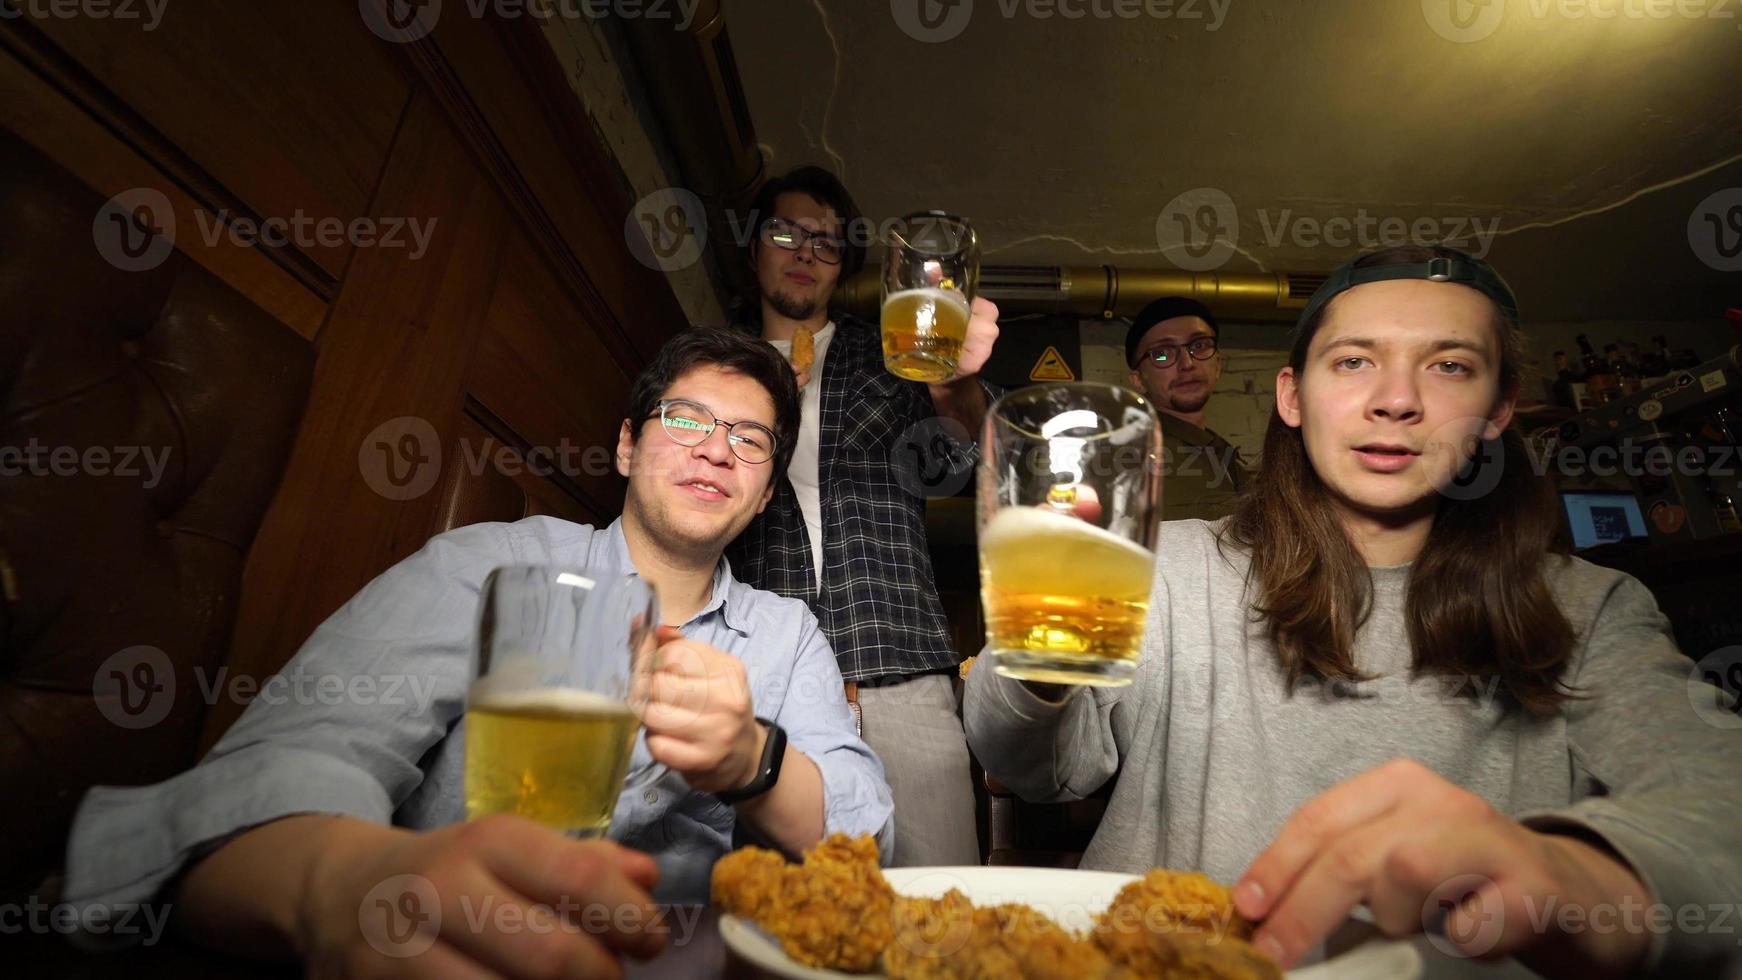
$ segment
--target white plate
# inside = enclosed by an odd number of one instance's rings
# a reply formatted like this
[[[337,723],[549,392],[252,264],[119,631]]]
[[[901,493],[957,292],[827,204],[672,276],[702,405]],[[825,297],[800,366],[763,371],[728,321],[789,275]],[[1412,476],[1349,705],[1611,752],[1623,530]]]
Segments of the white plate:
[[[1019,867],[937,867],[885,869],[885,877],[898,894],[911,897],[940,897],[952,888],[960,889],[977,907],[1017,901],[1039,909],[1067,928],[1081,931],[1092,925],[1094,917],[1107,908],[1119,889],[1137,876],[1109,872]],[[1408,941],[1385,939],[1369,925],[1352,919],[1339,933],[1335,946],[1343,951],[1327,960],[1287,972],[1286,977],[1298,980],[1419,980],[1423,969],[1422,955]],[[720,919],[720,932],[727,946],[747,962],[772,975],[793,980],[837,980],[856,976],[804,966],[787,957],[776,941],[747,920],[727,914]]]

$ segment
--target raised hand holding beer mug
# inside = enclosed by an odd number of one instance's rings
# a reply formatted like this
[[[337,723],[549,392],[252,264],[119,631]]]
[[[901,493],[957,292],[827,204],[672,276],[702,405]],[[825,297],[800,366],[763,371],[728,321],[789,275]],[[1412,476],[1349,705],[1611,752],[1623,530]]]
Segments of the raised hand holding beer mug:
[[[516,813],[580,839],[604,837],[628,775],[636,740],[652,674],[658,667],[656,595],[642,579],[616,575],[593,578],[584,571],[541,566],[508,566],[492,571],[483,586],[476,669],[467,702],[465,796],[469,820],[493,813]],[[648,762],[632,781],[638,785],[657,768]]]
[[[976,234],[967,220],[938,210],[906,215],[888,234],[887,251],[882,273],[881,335],[886,369],[902,379],[937,384],[957,376],[979,272],[979,251]]]
[[[987,623],[987,658],[998,674],[1038,683],[1119,686],[1131,683],[1141,643],[1153,573],[1160,490],[1160,428],[1149,402],[1132,391],[1112,385],[1079,383],[1036,385],[1007,394],[993,405],[984,422],[978,491],[978,515],[983,604]]]

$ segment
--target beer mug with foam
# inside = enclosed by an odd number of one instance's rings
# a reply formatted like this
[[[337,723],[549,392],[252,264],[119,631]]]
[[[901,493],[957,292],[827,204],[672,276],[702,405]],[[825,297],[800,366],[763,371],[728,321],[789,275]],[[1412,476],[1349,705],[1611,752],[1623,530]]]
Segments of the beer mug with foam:
[[[658,656],[654,636],[659,620],[654,589],[639,578],[543,566],[506,566],[492,570],[482,589],[474,678],[469,688],[465,721],[465,794],[468,819],[495,813],[516,813],[579,838],[597,838],[607,833],[620,793],[652,776],[654,767],[639,736],[639,715]]]
[[[887,251],[882,272],[881,332],[885,366],[892,373],[907,380],[938,383],[955,375],[966,333],[979,272],[979,252],[976,234],[967,220],[938,210],[904,216],[888,233]]]
[[[1150,592],[1160,500],[1160,426],[1148,401],[1127,389],[1102,383],[1040,384],[1013,391],[994,403],[984,423],[977,495],[982,598],[988,635],[984,660],[1000,674],[1035,682],[1115,686],[1131,683],[1140,648]]]

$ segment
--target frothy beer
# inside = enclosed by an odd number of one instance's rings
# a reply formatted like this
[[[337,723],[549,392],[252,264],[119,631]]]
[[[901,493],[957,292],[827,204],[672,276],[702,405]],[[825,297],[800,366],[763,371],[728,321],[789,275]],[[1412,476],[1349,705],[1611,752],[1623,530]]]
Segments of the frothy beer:
[[[982,601],[986,612],[989,646],[997,673],[1029,681],[1116,686],[1129,683],[1140,647],[1153,574],[1154,554],[1140,545],[1074,517],[1039,508],[1013,507],[999,511],[981,532]]]
[[[561,688],[493,692],[482,682],[474,685],[467,713],[465,790],[468,819],[494,813],[515,813],[580,838],[600,837],[607,831],[627,772],[639,720],[628,704],[591,691]]]
[[[956,372],[970,316],[968,305],[960,291],[938,288],[919,288],[892,293],[884,300],[881,317],[882,339],[886,368],[892,373],[909,381],[940,382],[948,379]]]

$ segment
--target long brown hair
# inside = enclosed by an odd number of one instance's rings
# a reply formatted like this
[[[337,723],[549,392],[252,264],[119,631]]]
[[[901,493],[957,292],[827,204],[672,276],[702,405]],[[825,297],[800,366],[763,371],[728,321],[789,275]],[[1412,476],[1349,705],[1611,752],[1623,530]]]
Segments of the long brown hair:
[[[1415,674],[1461,675],[1496,681],[1511,701],[1534,715],[1551,715],[1575,693],[1562,682],[1574,651],[1575,633],[1556,603],[1544,577],[1545,556],[1557,549],[1558,505],[1552,485],[1533,471],[1521,436],[1511,427],[1482,447],[1459,481],[1472,492],[1442,494],[1430,534],[1411,568],[1405,612]],[[1257,584],[1256,608],[1282,661],[1291,688],[1305,676],[1350,681],[1365,679],[1353,660],[1354,636],[1372,610],[1372,575],[1332,507],[1329,492],[1309,461],[1301,431],[1273,414],[1266,433],[1259,470],[1222,531],[1222,540],[1235,542],[1251,555],[1249,586]],[[1500,390],[1507,391],[1519,383],[1522,343],[1516,325],[1496,303],[1495,322],[1501,341]],[[1446,252],[1431,247],[1406,246],[1373,253],[1356,262],[1361,267],[1425,262]],[[1334,300],[1300,327],[1288,360],[1298,376],[1304,370],[1308,346]]]

